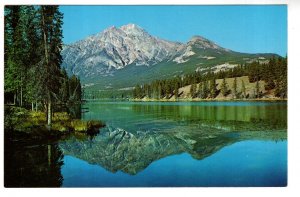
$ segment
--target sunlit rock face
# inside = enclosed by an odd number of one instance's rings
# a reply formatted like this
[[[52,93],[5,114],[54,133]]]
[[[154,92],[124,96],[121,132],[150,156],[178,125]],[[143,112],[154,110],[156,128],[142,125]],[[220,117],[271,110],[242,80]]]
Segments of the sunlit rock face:
[[[189,61],[189,58],[195,54],[194,49],[209,50],[213,50],[219,53],[224,52],[229,52],[230,50],[225,49],[206,39],[200,36],[193,36],[190,41],[185,44],[183,43],[169,41],[150,35],[147,31],[135,24],[129,24],[120,27],[120,28],[113,26],[108,28],[101,32],[69,45],[65,45],[62,52],[63,60],[63,67],[65,67],[69,74],[73,74],[81,76],[81,78],[86,78],[98,76],[110,76],[118,70],[126,68],[128,65],[143,66],[147,67],[155,65],[164,61],[168,62],[169,61],[179,64]]]
[[[114,26],[106,29],[102,32],[70,45],[64,47],[62,54],[64,60],[63,65],[69,72],[86,77],[97,75],[111,74],[116,70],[122,69],[131,64],[138,65],[150,66],[162,61],[171,59],[179,53],[184,48],[184,44],[168,41],[152,36],[139,26],[134,24],[128,24],[118,28]]]
[[[144,29],[135,24],[129,24],[118,27],[112,26],[96,34],[71,44],[64,45],[61,54],[63,58],[62,67],[66,69],[68,75],[75,75],[79,77],[83,85],[91,89],[103,90],[121,88],[133,88],[139,79],[139,83],[147,83],[157,79],[165,79],[180,75],[189,74],[195,71],[207,72],[212,71],[217,72],[216,67],[219,65],[225,65],[223,70],[230,69],[232,65],[257,61],[261,63],[266,63],[270,57],[278,55],[274,54],[268,54],[264,53],[256,54],[252,54],[236,52],[222,47],[212,41],[197,35],[192,37],[185,43],[164,40],[150,34]]]

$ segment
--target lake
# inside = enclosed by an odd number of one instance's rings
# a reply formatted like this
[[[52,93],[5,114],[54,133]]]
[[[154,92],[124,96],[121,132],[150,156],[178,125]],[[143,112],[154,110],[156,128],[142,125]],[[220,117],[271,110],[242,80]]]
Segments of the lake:
[[[100,129],[100,133],[95,136],[73,136],[60,141],[43,144],[21,145],[15,143],[5,146],[5,182],[8,186],[17,187],[201,187],[230,186],[281,187],[287,185],[287,102],[165,102],[128,102],[90,101],[81,106],[85,109],[80,118],[87,120],[96,119],[106,122],[106,127]]]

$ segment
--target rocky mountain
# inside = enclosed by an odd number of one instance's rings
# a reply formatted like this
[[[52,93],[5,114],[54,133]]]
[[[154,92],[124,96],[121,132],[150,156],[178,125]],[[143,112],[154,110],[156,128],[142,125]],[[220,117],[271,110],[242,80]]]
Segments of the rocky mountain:
[[[119,27],[121,28],[111,27],[98,34],[92,36],[65,47],[62,52],[64,60],[63,64],[69,73],[75,74],[85,78],[110,74],[131,64],[148,66],[154,65],[164,60],[168,60],[181,53],[184,49],[184,44],[168,41],[152,36],[140,27],[134,24],[130,24]]]
[[[63,60],[62,66],[67,70],[68,74],[73,74],[79,76],[85,87],[91,87],[97,90],[103,90],[119,88],[126,88],[134,86],[137,82],[141,83],[151,81],[155,79],[170,77],[196,71],[202,71],[222,65],[228,65],[231,67],[240,63],[255,61],[265,61],[274,54],[253,54],[239,53],[222,47],[207,39],[200,36],[193,36],[188,43],[171,42],[151,35],[145,30],[134,24],[130,24],[119,27],[111,27],[97,34],[69,45],[65,45],[62,52]]]

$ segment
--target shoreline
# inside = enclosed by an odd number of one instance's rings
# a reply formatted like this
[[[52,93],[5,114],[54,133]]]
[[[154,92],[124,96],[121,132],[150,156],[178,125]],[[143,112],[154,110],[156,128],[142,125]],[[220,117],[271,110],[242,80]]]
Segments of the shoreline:
[[[66,112],[57,112],[53,113],[52,118],[52,122],[51,126],[47,125],[46,115],[45,112],[39,111],[31,111],[21,107],[10,106],[6,106],[5,109],[6,114],[4,122],[4,134],[8,139],[20,141],[42,140],[60,139],[70,135],[85,135],[92,136],[99,133],[101,128],[106,126],[105,123],[99,120],[85,120],[73,118]]]
[[[286,101],[287,103],[288,99],[286,98],[282,99],[278,98],[268,98],[250,99],[205,99],[193,98],[195,99],[188,98],[172,99],[148,99],[142,98],[144,99],[116,99],[105,98],[101,99],[86,99],[85,102],[101,101],[105,101],[105,102],[109,101],[116,102],[122,101],[137,102],[250,102],[267,101],[271,102]]]
[[[247,101],[251,102],[262,101],[272,101],[276,102],[281,101],[286,101],[287,103],[288,99],[287,98],[283,99],[277,98],[268,98],[250,99],[203,99],[195,98],[197,99],[186,98],[182,98],[180,99],[143,99],[129,99],[129,101],[136,102],[209,102],[213,101],[218,102],[239,102],[243,101],[247,102]]]

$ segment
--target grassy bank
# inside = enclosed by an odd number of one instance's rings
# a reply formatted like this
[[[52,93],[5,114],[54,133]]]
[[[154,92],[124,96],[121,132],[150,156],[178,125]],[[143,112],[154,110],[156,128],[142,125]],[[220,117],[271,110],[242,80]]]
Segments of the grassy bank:
[[[5,135],[15,140],[30,139],[35,140],[40,140],[55,139],[72,134],[87,134],[92,135],[99,132],[100,128],[105,126],[105,124],[98,120],[94,120],[86,121],[78,119],[73,119],[65,112],[57,112],[53,114],[51,127],[47,125],[46,114],[40,111],[30,111],[20,107],[9,106],[5,106],[4,126],[5,130]]]

